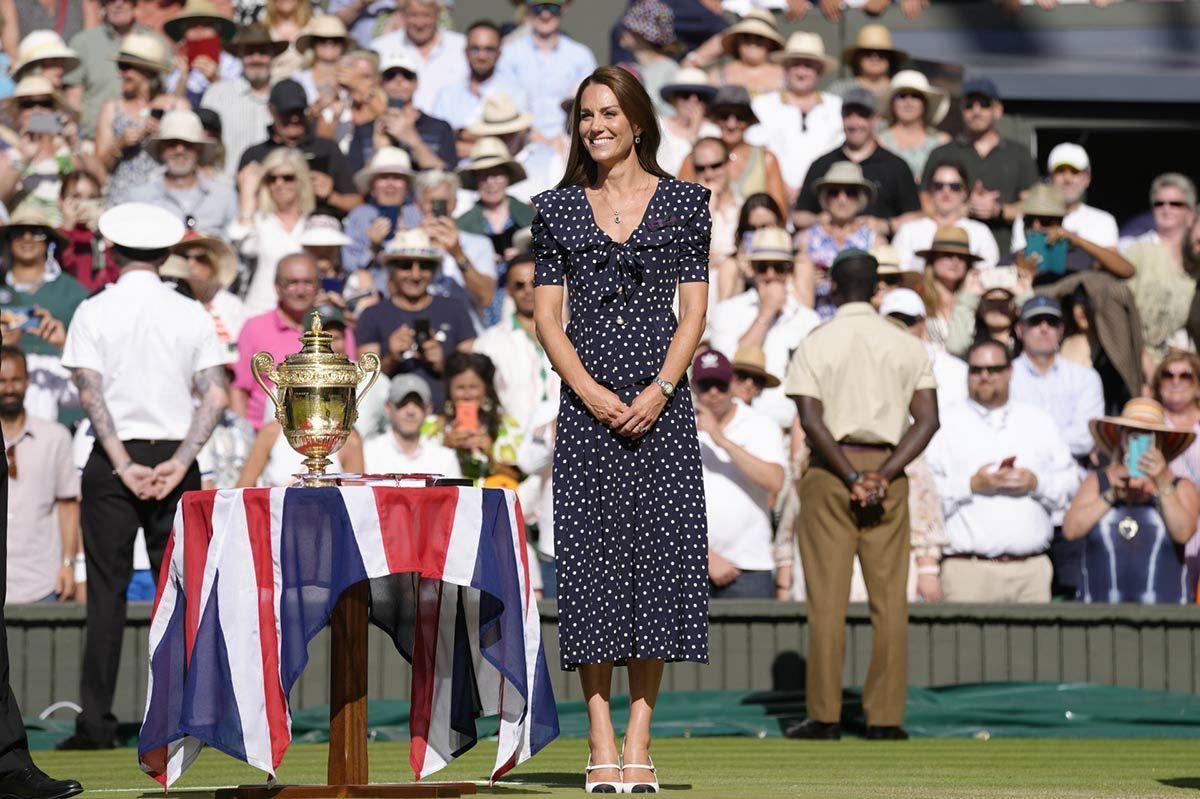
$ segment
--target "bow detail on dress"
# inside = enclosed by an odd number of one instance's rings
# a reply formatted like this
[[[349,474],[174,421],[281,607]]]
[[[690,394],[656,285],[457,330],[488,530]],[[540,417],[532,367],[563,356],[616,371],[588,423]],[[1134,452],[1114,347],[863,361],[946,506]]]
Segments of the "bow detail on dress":
[[[643,284],[644,266],[636,249],[627,242],[618,244],[613,242],[610,248],[607,259],[597,263],[597,271],[607,275],[604,295],[606,299],[614,297],[619,293],[627,303],[633,291]]]

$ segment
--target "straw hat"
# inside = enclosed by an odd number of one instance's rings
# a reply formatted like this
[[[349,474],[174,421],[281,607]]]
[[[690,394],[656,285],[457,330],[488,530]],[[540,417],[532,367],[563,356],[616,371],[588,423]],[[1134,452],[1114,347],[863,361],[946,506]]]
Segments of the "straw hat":
[[[164,22],[162,26],[163,32],[176,42],[181,41],[188,26],[197,23],[210,24],[217,29],[219,37],[224,41],[229,41],[239,29],[232,19],[220,13],[211,0],[187,0],[185,6],[178,14]]]
[[[48,30],[38,30],[30,33],[20,42],[17,62],[11,67],[10,74],[19,80],[26,69],[40,62],[50,60],[61,60],[65,62],[64,70],[68,72],[79,66],[80,60],[75,51],[68,47],[60,36],[56,32]]]
[[[382,263],[394,260],[413,260],[431,262],[440,264],[443,258],[443,251],[434,246],[428,235],[423,229],[416,228],[400,231],[388,241],[383,252],[377,259]]]
[[[373,180],[380,174],[397,174],[402,175],[411,181],[413,177],[411,158],[405,150],[394,147],[384,147],[376,151],[368,165],[354,175],[353,181],[358,192],[363,195],[369,194]]]
[[[736,40],[739,35],[743,34],[759,36],[771,41],[775,46],[768,48],[772,51],[783,49],[784,45],[784,40],[777,28],[774,16],[769,10],[752,10],[746,14],[736,23],[725,30],[721,38],[721,45],[725,54],[732,57],[736,57]]]
[[[925,119],[927,125],[937,126],[945,119],[950,107],[950,99],[947,93],[930,85],[926,75],[916,70],[901,70],[894,75],[886,93],[883,113],[890,121],[893,117],[892,110],[892,102],[896,94],[902,91],[917,91],[925,97]]]
[[[173,60],[165,45],[159,37],[144,33],[132,32],[123,39],[119,54],[111,59],[120,64],[126,64],[152,72],[168,73],[173,71]]]
[[[798,31],[791,34],[787,40],[785,48],[781,51],[773,52],[770,57],[773,62],[780,63],[800,59],[818,62],[823,65],[823,71],[828,71],[837,67],[837,61],[827,55],[823,40],[819,34],[805,31]]]
[[[297,39],[295,43],[296,49],[302,53],[308,51],[314,44],[313,40],[317,38],[334,39],[341,39],[344,45],[350,47],[350,41],[347,29],[343,21],[331,13],[312,17],[304,31]]]
[[[476,141],[471,150],[469,163],[458,170],[464,189],[475,190],[477,186],[477,172],[503,167],[508,171],[510,183],[518,183],[527,177],[526,172],[520,164],[513,159],[508,148],[500,139],[493,137],[485,137]]]
[[[877,274],[895,274],[901,271],[900,261],[898,253],[892,245],[884,243],[885,244],[877,244],[871,249],[870,254],[876,259],[877,265]]]
[[[867,197],[866,203],[869,204],[874,198],[876,191],[875,185],[864,177],[861,165],[848,161],[839,161],[832,164],[824,176],[814,181],[813,187],[819,198],[825,186],[858,186],[865,190]]]
[[[273,58],[281,54],[288,49],[288,42],[274,39],[266,26],[256,22],[244,27],[240,28],[235,36],[225,44],[225,51],[240,57],[242,49],[252,46],[266,46],[272,48],[271,57]]]
[[[780,379],[766,370],[765,361],[765,354],[761,348],[750,346],[739,346],[732,361],[732,366],[735,372],[742,372],[764,379],[766,388],[777,388],[781,383]]]
[[[98,226],[99,233],[115,245],[137,250],[165,250],[177,244],[183,237],[185,230],[182,220],[174,213],[153,204],[138,202],[129,202],[112,207],[100,216]]]
[[[746,259],[752,262],[760,261],[771,262],[791,262],[795,256],[791,236],[784,229],[777,227],[764,227],[755,231],[751,238]]]
[[[470,134],[477,137],[494,136],[501,136],[527,130],[533,125],[533,115],[521,112],[512,96],[507,93],[497,93],[486,98],[481,120],[467,128]]]
[[[184,141],[201,147],[200,158],[211,156],[217,144],[206,138],[199,116],[191,110],[173,110],[165,113],[161,119],[158,133],[150,139],[146,147],[147,152],[157,161],[162,162],[162,144],[167,141]]]
[[[342,226],[336,217],[325,215],[315,215],[309,217],[299,242],[302,247],[313,247],[344,246],[352,244],[353,240],[343,232]]]
[[[29,204],[21,204],[12,214],[7,222],[0,225],[0,240],[8,241],[13,227],[34,227],[43,229],[46,234],[48,243],[52,243],[61,249],[65,244],[65,239],[51,223],[45,212]]]
[[[707,73],[703,70],[692,67],[684,67],[677,70],[671,81],[663,85],[660,90],[660,95],[665,102],[671,102],[674,95],[696,93],[707,102],[717,93],[717,88],[710,83]]]
[[[865,24],[858,32],[855,44],[843,51],[842,61],[848,66],[853,67],[856,56],[860,50],[871,50],[888,52],[893,63],[899,63],[908,59],[908,53],[893,46],[892,37],[889,29],[882,24]]]
[[[1038,183],[1031,187],[1023,204],[1023,216],[1065,217],[1067,212],[1065,200],[1061,189],[1057,185],[1042,183]]]
[[[57,110],[63,110],[65,104],[62,96],[48,79],[41,75],[31,74],[22,78],[17,85],[10,99],[14,101],[27,97],[37,97],[50,96]]]
[[[186,252],[195,247],[201,247],[207,250],[213,262],[215,278],[224,288],[228,288],[238,275],[237,258],[233,249],[225,240],[210,234],[194,231],[187,231],[179,242],[170,248],[173,255],[178,257],[178,262],[171,258],[160,270],[160,276],[189,278],[191,273],[186,260]],[[175,274],[181,262],[185,271],[181,274]]]
[[[1111,456],[1120,450],[1121,435],[1123,431],[1155,433],[1156,448],[1160,450],[1167,462],[1172,461],[1185,451],[1195,440],[1195,433],[1187,430],[1174,429],[1167,426],[1164,407],[1152,398],[1133,398],[1125,404],[1120,416],[1094,419],[1089,422],[1089,427],[1094,438],[1102,450]]]
[[[927,261],[936,255],[941,254],[957,255],[964,258],[971,264],[983,259],[970,251],[968,232],[954,225],[937,227],[931,246],[926,249],[915,252],[915,255]]]

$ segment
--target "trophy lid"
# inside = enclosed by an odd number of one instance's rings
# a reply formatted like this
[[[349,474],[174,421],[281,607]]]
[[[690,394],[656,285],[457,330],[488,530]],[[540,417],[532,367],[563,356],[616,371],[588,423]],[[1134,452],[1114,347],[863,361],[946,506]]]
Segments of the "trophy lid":
[[[278,368],[278,385],[284,386],[347,385],[357,385],[360,379],[358,367],[345,356],[332,350],[332,335],[324,329],[319,313],[313,310],[311,326],[300,338],[302,346],[299,352],[287,356]]]

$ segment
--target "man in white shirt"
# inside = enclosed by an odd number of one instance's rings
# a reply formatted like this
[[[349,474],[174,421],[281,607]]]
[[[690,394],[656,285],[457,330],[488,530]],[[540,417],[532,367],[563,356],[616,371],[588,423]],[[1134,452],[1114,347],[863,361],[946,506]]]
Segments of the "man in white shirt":
[[[268,30],[262,24],[253,24],[240,30],[229,44],[230,51],[241,58],[242,72],[239,77],[214,83],[205,91],[200,106],[218,112],[222,120],[221,137],[224,148],[225,174],[231,180],[235,178],[242,154],[249,147],[268,138],[268,130],[272,120],[268,105],[272,59],[287,49],[287,42],[273,40]]]
[[[771,54],[772,60],[783,63],[785,86],[784,90],[761,95],[753,100],[752,108],[761,123],[748,131],[746,137],[751,144],[767,146],[779,160],[790,203],[794,200],[813,161],[821,155],[839,147],[844,139],[840,97],[820,92],[817,87],[824,73],[837,64],[825,54],[823,41],[818,34],[800,31],[790,35],[785,50]]]
[[[729,357],[743,347],[758,347],[765,353],[767,373],[778,375],[785,374],[792,353],[809,332],[821,322],[815,311],[799,303],[788,289],[794,267],[794,257],[790,236],[781,228],[763,228],[754,233],[746,256],[754,270],[754,286],[746,292],[719,303],[712,310],[709,317],[708,338],[709,345]],[[794,403],[785,395],[782,387],[765,388],[753,405],[755,410],[766,415],[782,428],[790,428],[796,412]]]
[[[772,573],[774,565],[770,508],[771,497],[783,488],[786,456],[782,432],[772,421],[734,399],[730,386],[735,373],[729,359],[714,349],[697,355],[692,364],[692,384],[696,399],[696,417],[702,459],[709,542],[710,595],[714,598],[739,599],[772,599],[775,595]]]
[[[143,528],[154,575],[158,573],[179,500],[185,490],[199,490],[202,476],[194,460],[228,405],[227,351],[218,338],[210,316],[200,303],[186,298],[158,279],[158,270],[184,234],[183,222],[169,210],[146,204],[130,203],[114,207],[99,218],[99,232],[113,244],[111,251],[121,274],[117,282],[79,305],[68,333],[62,361],[71,370],[97,441],[82,474],[82,529],[87,568],[87,622],[80,693],[82,708],[74,735],[59,744],[60,749],[112,749],[118,721],[111,711],[126,620],[126,589],[130,581],[135,535]]]
[[[414,58],[419,68],[420,84],[413,101],[420,110],[432,115],[435,103],[442,88],[466,79],[469,72],[465,51],[466,40],[463,34],[440,28],[438,19],[445,6],[443,0],[409,0],[407,4],[405,28],[374,39],[370,48],[377,52],[383,61],[406,54]]]
[[[533,315],[534,305],[533,285],[535,266],[532,254],[523,253],[513,258],[505,277],[505,290],[513,302],[514,312],[483,332],[474,342],[473,351],[489,356],[496,367],[494,383],[504,411],[520,421],[523,427],[527,424],[535,408],[549,397],[552,367],[543,348],[537,339]]]
[[[976,343],[968,352],[969,400],[948,410],[926,454],[942,504],[949,544],[944,550],[941,578],[945,600],[952,602],[1008,603],[1013,602],[1050,602],[1053,568],[1047,552],[1054,530],[1053,516],[1063,514],[1079,484],[1079,472],[1053,419],[1041,409],[1008,397],[1013,370],[1005,346],[993,341]]]
[[[364,468],[370,474],[438,474],[448,477],[461,477],[461,468],[453,450],[429,440],[421,439],[420,430],[427,416],[433,412],[431,393],[428,383],[418,375],[407,373],[394,376],[390,382],[386,407],[390,425],[390,430],[366,440],[363,446]]]
[[[1083,200],[1092,180],[1092,175],[1089,155],[1083,147],[1072,143],[1062,143],[1052,149],[1047,160],[1047,169],[1051,182],[1061,189],[1065,203],[1066,214],[1062,220],[1062,228],[1098,246],[1116,252],[1118,245],[1118,228],[1115,218],[1107,212],[1085,204]],[[1020,216],[1014,221],[1011,247],[1013,253],[1025,249],[1024,217]]]
[[[879,314],[902,324],[910,334],[924,342],[931,361],[937,388],[939,415],[944,414],[948,408],[967,399],[968,368],[962,360],[931,344],[928,340],[926,321],[926,310],[924,302],[915,291],[905,288],[896,288],[885,294],[879,308]]]

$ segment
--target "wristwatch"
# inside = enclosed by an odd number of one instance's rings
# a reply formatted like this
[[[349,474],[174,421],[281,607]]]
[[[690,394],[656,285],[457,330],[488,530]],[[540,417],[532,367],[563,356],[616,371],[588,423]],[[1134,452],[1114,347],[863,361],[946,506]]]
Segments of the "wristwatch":
[[[130,459],[120,466],[112,469],[112,473],[114,476],[121,477],[125,471],[133,465],[133,461]]]
[[[675,392],[675,387],[673,383],[662,378],[656,378],[655,383],[658,385],[665,397],[671,398]]]
[[[861,473],[858,471],[852,471],[843,479],[847,487],[852,487],[857,481],[861,477]]]

